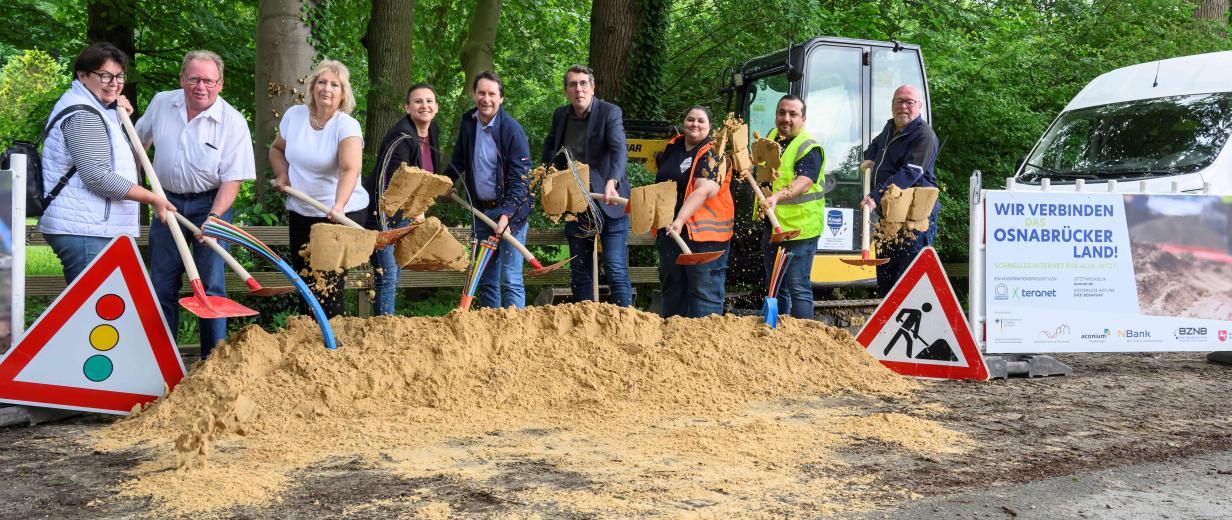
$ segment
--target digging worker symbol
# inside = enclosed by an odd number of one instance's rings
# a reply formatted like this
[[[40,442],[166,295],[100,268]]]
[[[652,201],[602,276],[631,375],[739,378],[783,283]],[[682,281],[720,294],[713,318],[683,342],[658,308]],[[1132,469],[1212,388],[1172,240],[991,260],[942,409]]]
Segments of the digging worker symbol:
[[[914,359],[945,361],[958,361],[952,349],[944,338],[940,338],[930,344],[929,342],[920,336],[919,331],[924,315],[932,310],[932,304],[927,302],[922,304],[920,309],[904,308],[895,316],[895,321],[900,323],[900,327],[883,351],[883,356],[888,356],[901,339],[906,342],[905,353],[908,358],[913,358],[912,354],[915,340],[919,340],[925,346]]]

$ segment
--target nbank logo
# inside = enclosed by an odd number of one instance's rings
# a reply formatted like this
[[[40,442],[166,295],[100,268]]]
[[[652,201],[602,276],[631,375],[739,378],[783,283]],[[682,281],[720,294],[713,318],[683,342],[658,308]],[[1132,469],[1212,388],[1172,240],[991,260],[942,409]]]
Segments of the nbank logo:
[[[1117,333],[1118,337],[1129,338],[1151,338],[1151,332],[1146,330],[1118,329]]]

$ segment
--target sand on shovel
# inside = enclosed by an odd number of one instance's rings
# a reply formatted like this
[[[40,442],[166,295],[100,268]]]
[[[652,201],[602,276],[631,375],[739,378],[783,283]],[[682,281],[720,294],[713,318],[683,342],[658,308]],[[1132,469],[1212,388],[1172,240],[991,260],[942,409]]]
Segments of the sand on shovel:
[[[911,189],[913,193],[911,205],[908,214],[907,221],[914,221],[927,220],[932,212],[939,194],[939,189],[934,187],[916,187]]]
[[[901,223],[906,221],[910,210],[913,193],[912,189],[904,190],[895,185],[891,184],[884,192],[881,199],[883,219],[890,222]]]
[[[760,184],[772,183],[779,175],[778,169],[780,165],[781,146],[774,141],[763,138],[759,138],[751,144],[752,162],[756,165],[755,172],[755,180]]]
[[[403,163],[399,169],[395,172],[388,186],[383,193],[381,204],[381,210],[387,215],[392,215],[401,209],[404,216],[413,217],[424,213],[435,203],[435,199],[449,191],[453,184],[448,177],[431,173],[417,167],[413,167]]]
[[[667,227],[675,217],[675,203],[677,188],[675,181],[666,181],[650,185],[633,188],[630,197],[630,229],[632,233],[648,233],[654,230]]]
[[[468,255],[463,245],[457,241],[437,217],[428,217],[425,221],[395,242],[395,261],[405,269],[415,271],[466,271],[468,264]]]
[[[570,169],[558,170],[550,166],[543,176],[541,187],[541,204],[545,213],[555,221],[566,212],[579,213],[587,211],[588,207],[588,196],[582,190]],[[583,179],[589,179],[589,165],[574,161],[579,176]]]
[[[326,223],[313,224],[310,233],[309,266],[315,271],[331,271],[356,267],[367,263],[374,250],[377,232],[373,230],[359,229],[341,225]]]

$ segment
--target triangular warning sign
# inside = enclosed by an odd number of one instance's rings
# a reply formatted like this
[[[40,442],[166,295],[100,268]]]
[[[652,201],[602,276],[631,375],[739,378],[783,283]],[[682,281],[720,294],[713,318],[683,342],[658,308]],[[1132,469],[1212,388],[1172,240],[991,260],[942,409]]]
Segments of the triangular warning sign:
[[[983,358],[972,337],[968,323],[934,249],[930,247],[921,251],[857,335],[856,340],[867,349],[868,353],[892,370],[902,375],[935,378],[988,380],[988,374]]]
[[[132,237],[120,236],[113,240],[44,312],[20,341],[0,362],[0,402],[127,415],[135,404],[153,401],[178,384],[185,374],[185,368],[157,302],[147,273]]]

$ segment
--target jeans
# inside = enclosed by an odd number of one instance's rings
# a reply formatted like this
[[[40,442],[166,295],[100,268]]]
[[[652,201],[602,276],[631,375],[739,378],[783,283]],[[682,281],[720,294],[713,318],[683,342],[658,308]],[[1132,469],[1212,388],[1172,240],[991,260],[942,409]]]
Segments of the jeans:
[[[890,261],[876,267],[878,294],[883,298],[887,296],[899,279],[910,265],[921,250],[934,244],[937,231],[936,219],[931,219],[928,231],[915,234],[915,240],[906,240],[884,247],[879,247],[878,255],[884,255]]]
[[[44,238],[63,266],[63,273],[66,283],[71,284],[85,268],[114,238],[108,237],[102,237],[62,234],[44,234]]]
[[[311,217],[302,215],[290,210],[288,231],[291,250],[290,258],[292,267],[310,287],[321,306],[326,316],[330,318],[345,313],[345,273],[311,271],[308,263],[300,254],[300,250],[309,243],[311,226],[318,223],[334,223],[326,217]],[[346,216],[362,226],[366,223],[368,212],[366,208],[347,213]],[[301,299],[298,307],[301,314],[307,315],[311,312],[306,302]]]
[[[805,239],[785,241],[776,244],[770,242],[770,232],[767,228],[762,237],[763,258],[768,284],[772,275],[776,249],[781,248],[792,256],[778,290],[777,299],[779,313],[802,319],[812,319],[814,315],[814,302],[811,281],[811,268],[817,248],[817,237]]]
[[[632,289],[629,277],[628,264],[628,249],[629,217],[623,216],[617,219],[606,217],[599,238],[602,245],[603,274],[610,288],[610,304],[627,307],[632,305]],[[593,256],[595,245],[594,237],[584,237],[584,229],[589,226],[589,216],[579,217],[586,220],[570,221],[565,223],[565,233],[569,244],[570,254],[574,258],[571,262],[571,287],[573,302],[593,300]]]
[[[151,281],[168,326],[173,335],[178,335],[180,308],[178,303],[185,268],[170,230],[162,221],[155,218],[151,223],[149,235],[149,256]],[[184,231],[194,260],[207,296],[225,296],[225,264],[222,258],[204,244],[193,240],[191,233]],[[200,228],[208,217],[217,190],[195,194],[184,194],[166,193],[168,200],[176,207],[178,212]],[[206,359],[214,347],[226,337],[227,326],[225,318],[199,319],[199,337],[201,358]],[[221,216],[226,221],[231,221],[231,210]],[[227,247],[225,241],[219,241],[220,246]]]
[[[677,243],[661,230],[656,235],[655,243],[659,258],[659,276],[661,284],[661,316],[665,318],[675,316],[698,318],[713,314],[722,315],[724,311],[725,285],[727,266],[730,253],[729,242],[695,242],[685,238],[685,242],[693,253],[720,251],[725,253],[717,259],[709,263],[693,265],[679,265],[675,262],[681,251]]]
[[[485,269],[480,279],[477,289],[477,307],[499,308],[511,306],[521,309],[525,307],[525,293],[522,268],[523,258],[515,247],[503,240],[499,242],[496,256]],[[474,239],[484,240],[495,233],[489,226],[475,218],[473,222]],[[510,223],[509,231],[519,242],[524,242],[527,232],[528,222],[524,221],[518,224]],[[501,214],[498,208],[480,210],[494,221],[498,222]]]
[[[373,252],[370,261],[373,268],[375,293],[373,310],[374,316],[393,315],[395,311],[395,298],[400,269],[396,262],[394,254],[395,247],[391,245]],[[407,226],[411,223],[408,219],[400,218],[396,220],[392,219],[387,222],[390,229]]]

